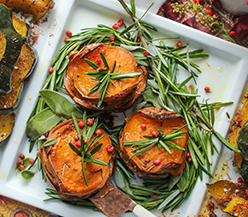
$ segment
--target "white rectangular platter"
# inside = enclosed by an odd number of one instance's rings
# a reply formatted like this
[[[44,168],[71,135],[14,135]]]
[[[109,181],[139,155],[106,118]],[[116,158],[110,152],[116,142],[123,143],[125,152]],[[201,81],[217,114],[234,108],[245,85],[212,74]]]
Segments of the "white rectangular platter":
[[[50,13],[48,21],[40,26],[41,33],[38,42],[35,46],[39,54],[39,61],[30,81],[26,86],[17,112],[16,123],[13,131],[10,137],[4,145],[4,150],[0,150],[0,194],[66,217],[88,217],[92,216],[97,217],[105,216],[104,214],[80,207],[70,205],[60,202],[43,202],[47,197],[44,193],[46,188],[51,186],[41,180],[41,173],[37,172],[33,179],[26,181],[21,178],[14,170],[18,156],[21,152],[28,156],[35,157],[35,152],[28,153],[29,143],[25,135],[25,125],[34,105],[40,90],[45,80],[48,69],[57,53],[64,43],[65,31],[70,30],[74,33],[79,32],[81,28],[89,27],[93,27],[99,24],[111,25],[122,19],[128,22],[131,21],[117,0],[55,0],[56,6]],[[218,111],[216,121],[215,128],[224,136],[228,134],[229,123],[226,119],[226,112],[233,116],[244,88],[247,82],[248,66],[248,49],[242,47],[169,20],[158,16],[154,14],[147,14],[143,20],[158,28],[159,32],[155,35],[162,36],[180,36],[180,40],[185,44],[188,43],[191,48],[203,48],[210,56],[206,59],[196,62],[200,65],[202,72],[199,76],[197,87],[201,96],[200,101],[208,98],[212,101],[234,102],[234,105]],[[205,183],[209,183],[209,178],[204,175],[204,181],[198,181],[190,197],[185,201],[181,207],[172,214],[168,210],[165,215],[179,216],[183,217],[190,216],[196,216],[201,206],[206,190]],[[214,163],[212,167],[213,172],[220,156],[214,154]],[[210,86],[212,93],[206,94],[204,90],[204,86]],[[216,140],[217,147],[223,151],[221,144]],[[127,213],[122,216],[128,217],[135,216],[131,213]],[[159,211],[155,212],[155,216],[162,216]],[[138,11],[137,17],[142,15],[142,11]],[[220,72],[219,68],[224,69]]]

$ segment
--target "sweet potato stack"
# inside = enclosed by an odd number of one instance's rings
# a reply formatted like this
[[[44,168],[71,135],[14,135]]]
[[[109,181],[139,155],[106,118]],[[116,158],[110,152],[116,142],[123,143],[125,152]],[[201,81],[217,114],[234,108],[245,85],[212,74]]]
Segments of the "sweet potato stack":
[[[108,166],[104,166],[94,163],[84,162],[84,166],[88,184],[87,186],[84,179],[82,171],[82,157],[72,150],[69,144],[70,141],[73,145],[78,140],[77,133],[72,120],[72,118],[54,127],[50,132],[46,140],[57,139],[56,143],[52,146],[42,147],[38,150],[38,154],[43,166],[43,170],[49,182],[63,198],[72,200],[88,198],[98,191],[102,189],[105,184],[110,178],[113,172],[115,164],[115,153],[107,150],[107,146],[111,145],[111,141],[106,132],[102,128],[100,136],[104,135],[90,150],[100,143],[103,143],[100,149],[92,156],[97,159],[103,161],[108,164]],[[94,134],[89,142],[95,138],[96,134]]]
[[[134,152],[132,152],[133,148],[130,146],[124,146],[123,142],[133,141],[144,140],[143,134],[144,135],[152,136],[150,134],[154,131],[160,130],[166,135],[184,126],[186,122],[185,121],[182,116],[177,113],[164,110],[160,108],[150,107],[139,110],[131,116],[128,120],[126,124],[120,133],[118,146],[118,150],[121,156],[125,161],[131,170],[137,173],[137,176],[140,177],[143,175],[147,176],[158,177],[165,175],[170,174],[176,175],[181,173],[185,166],[186,155],[186,148],[188,140],[188,132],[186,126],[179,131],[187,131],[182,136],[186,138],[174,139],[173,142],[179,146],[185,149],[185,150],[179,150],[175,148],[169,147],[172,153],[168,153],[164,148],[159,149],[158,145],[154,146],[142,153],[130,159]],[[159,158],[159,164],[154,164]]]
[[[107,111],[122,112],[134,106],[146,87],[147,75],[146,69],[142,66],[138,66],[134,57],[131,52],[121,47],[101,43],[99,44],[92,44],[85,47],[78,53],[72,53],[69,57],[70,61],[68,67],[65,77],[64,82],[65,87],[68,93],[76,103],[85,108],[93,110],[100,110]],[[89,95],[89,93],[94,86],[98,81],[92,79],[92,76],[84,74],[85,71],[95,71],[92,67],[88,65],[84,58],[86,58],[94,62],[101,59],[100,53],[101,51],[104,55],[111,70],[116,60],[116,67],[114,73],[142,72],[142,74],[133,78],[126,78],[114,81],[114,85],[110,82],[102,104],[99,109],[97,106],[100,95],[97,91]],[[104,62],[98,62],[99,68],[104,68]]]

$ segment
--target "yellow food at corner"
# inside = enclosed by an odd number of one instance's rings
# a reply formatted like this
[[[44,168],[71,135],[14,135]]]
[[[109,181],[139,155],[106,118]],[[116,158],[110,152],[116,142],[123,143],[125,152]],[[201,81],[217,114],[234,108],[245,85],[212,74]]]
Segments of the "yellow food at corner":
[[[0,0],[0,4],[1,3],[14,10],[14,11],[26,13],[25,14],[33,15],[33,21],[36,21],[45,15],[45,13],[46,13],[53,8],[55,3],[54,4],[53,0]]]
[[[248,201],[243,198],[238,197],[234,197],[227,205],[225,209],[223,209],[223,211],[229,213],[230,215],[237,216],[248,216]]]
[[[11,114],[1,114],[0,117],[0,142],[4,141],[10,134],[12,130],[12,129],[14,126],[15,114],[13,113]]]

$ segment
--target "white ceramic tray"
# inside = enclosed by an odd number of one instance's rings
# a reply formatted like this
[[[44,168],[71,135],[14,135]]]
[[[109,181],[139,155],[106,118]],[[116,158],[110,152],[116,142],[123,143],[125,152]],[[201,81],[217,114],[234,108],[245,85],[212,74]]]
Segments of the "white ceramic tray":
[[[0,194],[66,217],[88,217],[92,216],[99,217],[104,216],[104,214],[80,207],[74,206],[59,202],[43,202],[47,197],[44,193],[46,188],[51,186],[42,181],[41,174],[37,172],[33,179],[26,181],[21,178],[14,170],[17,158],[21,152],[28,156],[35,156],[35,152],[28,154],[29,143],[25,135],[25,124],[28,117],[32,110],[39,92],[45,80],[47,71],[52,61],[59,49],[64,44],[63,40],[68,29],[75,33],[79,32],[81,28],[95,26],[100,23],[107,25],[111,25],[117,22],[121,18],[128,22],[129,18],[116,0],[73,0],[69,1],[65,0],[56,0],[56,6],[50,13],[48,21],[39,27],[40,35],[38,43],[36,46],[39,54],[39,61],[30,81],[25,87],[21,102],[18,109],[15,127],[10,137],[5,145],[4,151],[0,151]],[[180,40],[184,43],[188,43],[191,48],[203,48],[210,56],[209,58],[196,62],[201,66],[202,72],[199,76],[197,87],[199,88],[199,92],[202,96],[199,100],[210,98],[211,101],[233,101],[234,105],[219,111],[216,120],[215,128],[224,136],[226,136],[229,128],[229,123],[226,119],[226,112],[233,116],[247,80],[248,58],[248,49],[242,47],[201,32],[153,14],[148,14],[143,20],[155,26],[159,29],[158,36],[181,36]],[[178,210],[174,211],[173,216],[196,216],[199,210],[206,191],[205,183],[209,182],[208,176],[204,176],[204,181],[198,181],[191,195]],[[214,154],[214,163],[212,169],[213,172],[220,156]],[[204,90],[204,86],[210,86],[212,93],[205,94]],[[220,143],[216,140],[216,144],[220,150],[223,149]],[[134,216],[130,213],[127,213],[122,216]],[[161,212],[154,212],[157,216],[161,216]],[[222,73],[217,69],[223,68]],[[169,217],[170,212],[164,214]],[[138,16],[142,14],[139,10]]]

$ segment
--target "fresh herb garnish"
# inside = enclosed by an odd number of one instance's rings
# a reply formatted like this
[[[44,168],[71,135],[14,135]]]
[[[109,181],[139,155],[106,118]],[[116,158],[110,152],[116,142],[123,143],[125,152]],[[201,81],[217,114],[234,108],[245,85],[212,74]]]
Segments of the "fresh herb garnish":
[[[72,112],[71,116],[81,144],[80,148],[78,148],[73,144],[70,141],[69,144],[70,148],[76,153],[82,157],[82,162],[81,160],[83,176],[86,184],[88,186],[84,163],[86,162],[100,164],[98,165],[108,166],[108,164],[100,160],[93,157],[92,156],[98,151],[99,151],[103,144],[104,143],[100,143],[94,147],[90,152],[89,149],[93,147],[104,135],[99,136],[98,134],[97,134],[92,141],[91,139],[95,131],[99,126],[98,125],[98,118],[96,117],[93,124],[91,126],[87,126],[87,115],[85,111],[84,113],[84,117],[83,119],[85,124],[82,129],[82,133],[81,131],[77,120],[74,114]],[[85,139],[87,139],[87,142],[85,142]]]
[[[180,128],[172,132],[167,135],[163,134],[164,133],[160,130],[158,130],[158,136],[151,136],[143,135],[144,138],[148,138],[145,140],[141,140],[133,141],[123,142],[125,147],[126,146],[131,145],[131,147],[136,147],[131,151],[136,153],[130,157],[130,159],[148,150],[157,144],[160,150],[162,147],[170,154],[172,153],[169,147],[168,146],[175,148],[179,150],[185,150],[185,149],[171,141],[172,140],[177,139],[181,139],[186,137],[180,135],[186,133],[186,131],[179,131],[185,127],[187,126],[185,125]]]
[[[98,70],[95,72],[85,71],[84,73],[92,76],[92,79],[98,81],[98,83],[93,87],[92,88],[88,94],[89,95],[97,91],[98,95],[100,93],[99,101],[98,102],[97,106],[99,109],[105,97],[110,81],[113,85],[114,84],[113,80],[118,80],[126,78],[133,78],[141,74],[140,72],[120,73],[114,73],[116,66],[116,61],[115,61],[112,69],[111,70],[104,55],[101,51],[100,53],[101,57],[104,64],[105,68],[100,68],[97,64],[86,58],[85,59],[85,60],[89,66],[90,65],[94,70]]]

